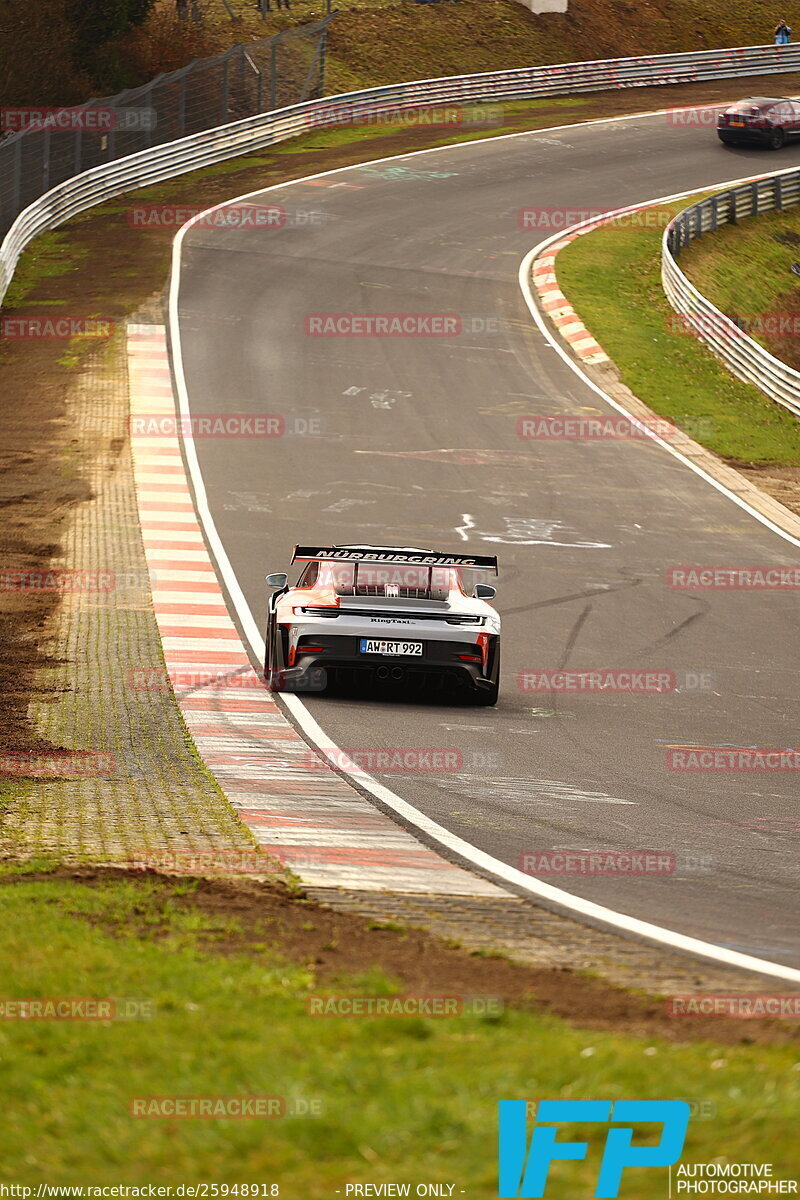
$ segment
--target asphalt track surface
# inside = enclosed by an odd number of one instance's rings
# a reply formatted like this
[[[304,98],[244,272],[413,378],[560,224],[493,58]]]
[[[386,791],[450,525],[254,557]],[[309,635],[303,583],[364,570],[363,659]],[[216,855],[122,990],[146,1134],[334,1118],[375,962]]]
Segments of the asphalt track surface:
[[[791,565],[798,551],[650,440],[528,442],[517,437],[517,419],[526,415],[606,415],[610,412],[534,328],[518,285],[519,260],[551,231],[519,228],[519,209],[604,210],[800,163],[800,145],[776,153],[720,147],[711,130],[673,127],[660,115],[474,143],[342,171],[321,180],[272,188],[260,202],[282,206],[293,219],[277,230],[193,228],[184,241],[179,303],[183,363],[192,414],[282,413],[289,423],[316,420],[322,432],[309,436],[200,439],[195,443],[214,521],[251,611],[263,627],[266,571],[285,569],[294,542],[416,545],[500,555],[503,662],[500,702],[495,710],[373,696],[309,696],[306,706],[328,735],[343,749],[442,747],[462,752],[459,771],[376,776],[456,835],[514,867],[523,853],[554,849],[646,849],[675,853],[679,867],[670,875],[545,877],[547,882],[619,911],[725,947],[791,966],[800,966],[798,863],[798,777],[796,772],[680,773],[665,767],[669,746],[796,746],[796,683],[800,657],[796,592],[686,591],[666,587],[665,572],[675,565]],[[662,694],[536,694],[519,690],[518,671],[556,668],[674,671],[678,689]],[[304,330],[308,313],[457,313],[469,329],[452,337],[311,337]]]

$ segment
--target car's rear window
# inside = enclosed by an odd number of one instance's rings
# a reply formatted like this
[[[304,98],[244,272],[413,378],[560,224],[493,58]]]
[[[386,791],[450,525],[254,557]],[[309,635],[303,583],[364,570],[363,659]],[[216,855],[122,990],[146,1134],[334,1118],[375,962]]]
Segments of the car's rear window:
[[[428,595],[435,598],[443,598],[447,595],[454,580],[454,572],[448,568],[430,568],[416,565],[384,564],[366,562],[357,564],[347,563],[336,563],[331,565],[332,579],[335,590],[339,595],[358,594],[371,594]]]
[[[780,98],[748,98],[732,104],[727,111],[751,115],[763,114],[786,105],[788,110],[792,107],[790,101]]]

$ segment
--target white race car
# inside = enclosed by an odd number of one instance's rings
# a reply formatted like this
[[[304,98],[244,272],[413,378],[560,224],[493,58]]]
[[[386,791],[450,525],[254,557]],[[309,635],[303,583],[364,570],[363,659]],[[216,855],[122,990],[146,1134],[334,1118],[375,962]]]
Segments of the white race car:
[[[364,675],[388,685],[444,689],[450,685],[481,705],[494,705],[498,697],[500,657],[500,617],[490,603],[496,588],[480,581],[467,590],[463,578],[476,572],[497,574],[497,557],[442,553],[416,548],[334,546],[322,547],[295,546],[292,561],[306,564],[295,586],[289,587],[287,573],[269,574],[265,580],[271,589],[266,633],[265,682],[274,691],[322,691],[330,680],[347,684]]]

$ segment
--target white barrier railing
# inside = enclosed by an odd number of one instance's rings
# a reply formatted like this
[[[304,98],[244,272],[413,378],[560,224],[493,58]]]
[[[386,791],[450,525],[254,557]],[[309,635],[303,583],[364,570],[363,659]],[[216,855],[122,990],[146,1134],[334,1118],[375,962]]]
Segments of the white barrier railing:
[[[800,43],[786,46],[761,46],[542,66],[510,71],[418,81],[344,94],[250,117],[94,167],[51,189],[18,215],[0,247],[0,304],[23,250],[33,238],[89,208],[127,190],[146,186],[291,138],[320,125],[374,118],[393,109],[498,102],[628,87],[676,84],[736,77],[796,72],[800,69]]]
[[[733,318],[724,314],[699,292],[680,269],[676,261],[682,249],[694,240],[726,223],[735,223],[740,219],[782,209],[800,203],[800,170],[794,169],[747,183],[711,196],[685,209],[672,220],[665,231],[662,244],[662,285],[670,304],[679,313],[686,332],[694,334],[713,351],[737,377],[756,386],[772,399],[800,418],[800,372],[773,356],[747,333],[747,328],[779,332],[783,330],[800,336],[800,315],[794,329],[794,314],[770,314]]]

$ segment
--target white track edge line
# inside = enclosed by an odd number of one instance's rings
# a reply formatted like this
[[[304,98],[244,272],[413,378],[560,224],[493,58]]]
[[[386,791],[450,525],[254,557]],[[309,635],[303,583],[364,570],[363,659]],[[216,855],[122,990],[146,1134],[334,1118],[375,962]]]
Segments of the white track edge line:
[[[623,214],[646,209],[655,205],[681,199],[707,189],[694,188],[687,191],[660,197],[646,203],[613,210],[589,221],[580,222],[550,237],[530,251],[523,259],[519,268],[519,282],[526,304],[539,331],[547,342],[590,389],[607,404],[626,416],[646,435],[716,489],[769,529],[794,546],[800,547],[800,539],[774,523],[768,517],[707,472],[656,433],[645,423],[609,395],[583,371],[580,363],[571,356],[558,335],[553,333],[539,308],[531,283],[531,270],[536,260],[550,245],[577,232],[586,224],[595,227]]]
[[[346,770],[343,775],[444,847],[492,876],[576,914],[634,935],[735,968],[800,983],[800,970],[725,948],[623,914],[534,879],[458,838],[379,782],[362,775],[357,780]],[[178,307],[183,239],[196,222],[211,212],[273,190],[395,159],[475,146],[475,142],[465,142],[333,169],[246,193],[198,213],[176,233],[173,247],[168,309],[170,341],[180,413],[187,418],[191,415],[184,371]],[[182,439],[201,525],[248,642],[258,661],[263,660],[264,642],[215,526],[193,440]],[[286,694],[281,698],[308,738],[320,751],[339,750],[296,695]],[[576,127],[656,116],[673,109],[664,109],[654,112],[602,119],[476,140],[481,143],[524,136],[530,137]],[[745,183],[747,179],[695,187],[674,197]],[[698,471],[724,494],[739,502],[725,487]],[[585,378],[561,349],[555,346],[581,377]],[[534,257],[539,247],[526,256],[520,269]],[[537,310],[529,304],[534,321],[539,325]],[[656,438],[669,452],[676,453],[669,445]],[[602,396],[602,391],[586,379],[592,389]],[[541,331],[549,342],[549,334],[540,326]],[[608,396],[608,403],[618,407]]]

